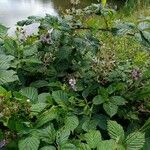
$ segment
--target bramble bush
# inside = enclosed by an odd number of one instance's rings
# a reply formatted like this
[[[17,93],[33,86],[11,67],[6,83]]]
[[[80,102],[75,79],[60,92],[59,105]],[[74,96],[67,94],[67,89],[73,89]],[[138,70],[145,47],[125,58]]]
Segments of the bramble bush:
[[[149,57],[150,35],[149,31],[150,27],[149,21],[149,17],[142,18],[136,23],[122,22],[115,19],[115,11],[99,5],[94,4],[84,9],[75,9],[73,8],[69,10],[59,18],[48,15],[43,18],[31,16],[26,20],[18,22],[18,26],[14,37],[7,35],[8,28],[0,24],[0,107],[0,124],[1,128],[0,133],[0,148],[8,149],[31,150],[95,150],[148,150],[150,146],[150,121],[149,117],[150,109],[149,99],[150,95],[150,64]],[[22,27],[34,23],[40,23],[38,34],[28,36]]]

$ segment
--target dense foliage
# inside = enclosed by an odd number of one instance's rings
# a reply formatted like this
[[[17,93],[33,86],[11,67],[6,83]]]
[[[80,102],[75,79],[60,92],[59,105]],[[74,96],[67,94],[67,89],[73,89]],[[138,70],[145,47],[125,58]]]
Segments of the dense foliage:
[[[105,8],[105,0],[102,5],[92,5],[82,10],[73,8],[69,10],[59,18],[48,15],[44,18],[36,17],[32,16],[18,23],[15,36],[12,37],[7,35],[8,28],[0,24],[0,124],[1,128],[0,133],[0,148],[8,149],[31,150],[95,150],[148,150],[150,146],[150,121],[149,117],[150,111],[150,56],[149,52],[150,44],[150,17],[141,18],[137,23],[123,22],[115,19],[115,11],[111,9]],[[37,34],[27,36],[23,26],[28,25],[34,23],[39,23],[39,30]]]

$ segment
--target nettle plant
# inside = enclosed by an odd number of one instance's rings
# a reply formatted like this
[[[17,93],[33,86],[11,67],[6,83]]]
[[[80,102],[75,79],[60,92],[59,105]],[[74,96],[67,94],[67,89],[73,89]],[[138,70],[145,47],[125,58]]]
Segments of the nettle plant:
[[[88,114],[83,107],[87,104],[83,100],[79,99],[72,94],[66,92],[61,90],[53,91],[52,94],[48,93],[42,93],[38,95],[37,90],[32,87],[22,89],[18,92],[13,92],[12,94],[1,87],[0,91],[1,101],[1,105],[3,108],[1,111],[1,119],[0,121],[4,123],[4,125],[8,127],[11,133],[6,133],[11,137],[17,137],[13,143],[9,142],[14,139],[7,139],[9,143],[7,148],[13,148],[17,149],[14,142],[18,142],[18,146],[20,150],[31,149],[42,149],[40,150],[51,149],[53,150],[58,149],[62,150],[79,149],[93,149],[104,150],[102,149],[118,150],[122,149],[123,150],[130,149],[137,150],[142,148],[144,144],[145,140],[145,134],[142,132],[149,127],[149,121],[146,122],[144,126],[140,129],[134,132],[130,132],[125,134],[122,126],[115,121],[110,120],[104,116],[99,114]],[[103,140],[103,135],[101,134],[101,130],[107,130],[111,140]]]
[[[115,62],[108,73],[105,77],[100,74],[98,65],[102,62],[98,57],[101,51],[102,42],[97,35],[101,32],[105,32],[112,37],[125,35],[137,38],[149,49],[149,34],[148,30],[149,22],[147,18],[138,25],[128,23],[114,22],[114,15],[115,11],[105,8],[105,0],[102,6],[94,4],[82,10],[78,10],[74,9],[68,10],[66,14],[59,18],[48,15],[44,18],[31,16],[26,20],[19,22],[16,31],[16,36],[12,37],[7,35],[8,28],[0,24],[0,102],[1,106],[0,111],[0,125],[2,129],[0,132],[0,148],[5,147],[6,149],[35,150],[68,150],[72,149],[87,150],[94,149],[103,150],[139,150],[141,149],[148,150],[149,144],[149,120],[141,127],[147,118],[148,110],[148,99],[150,94],[149,81],[149,74],[148,69],[144,69],[144,75],[140,76],[140,70],[134,69],[132,65],[119,62]],[[102,17],[106,26],[103,28],[98,28],[98,26],[85,26],[85,18],[90,15]],[[28,25],[34,23],[39,23],[39,28],[38,33],[33,35],[27,36],[23,28],[24,25]],[[144,114],[140,113],[141,109],[144,110]],[[136,101],[138,97],[138,108]]]

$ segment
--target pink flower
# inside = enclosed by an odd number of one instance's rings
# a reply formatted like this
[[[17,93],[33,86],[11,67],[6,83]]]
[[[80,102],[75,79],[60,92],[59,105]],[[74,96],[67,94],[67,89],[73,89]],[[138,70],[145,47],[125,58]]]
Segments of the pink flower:
[[[132,74],[132,78],[135,80],[138,80],[140,78],[141,74],[141,73],[139,69],[133,69],[131,73]]]

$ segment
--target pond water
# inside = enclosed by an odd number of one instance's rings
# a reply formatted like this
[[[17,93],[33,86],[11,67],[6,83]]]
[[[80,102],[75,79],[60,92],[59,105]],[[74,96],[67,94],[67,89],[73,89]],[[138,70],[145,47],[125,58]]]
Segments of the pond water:
[[[70,6],[70,0],[0,0],[0,23],[4,24],[5,25],[10,26],[14,25],[17,21],[24,19],[29,16],[34,15],[39,16],[43,16],[47,13],[56,16],[58,15],[58,10],[61,9],[69,8]],[[92,2],[94,2],[94,0],[85,0],[81,2],[80,6],[85,6],[91,3]]]
[[[58,10],[63,9],[70,8],[70,0],[0,0],[0,23],[1,23],[7,26],[13,26],[16,22],[24,19],[32,15],[40,16],[44,16],[47,13],[56,16],[60,13],[59,12]],[[84,7],[93,3],[97,2],[97,0],[81,0],[79,7]],[[114,0],[109,0],[112,1],[116,1]]]

